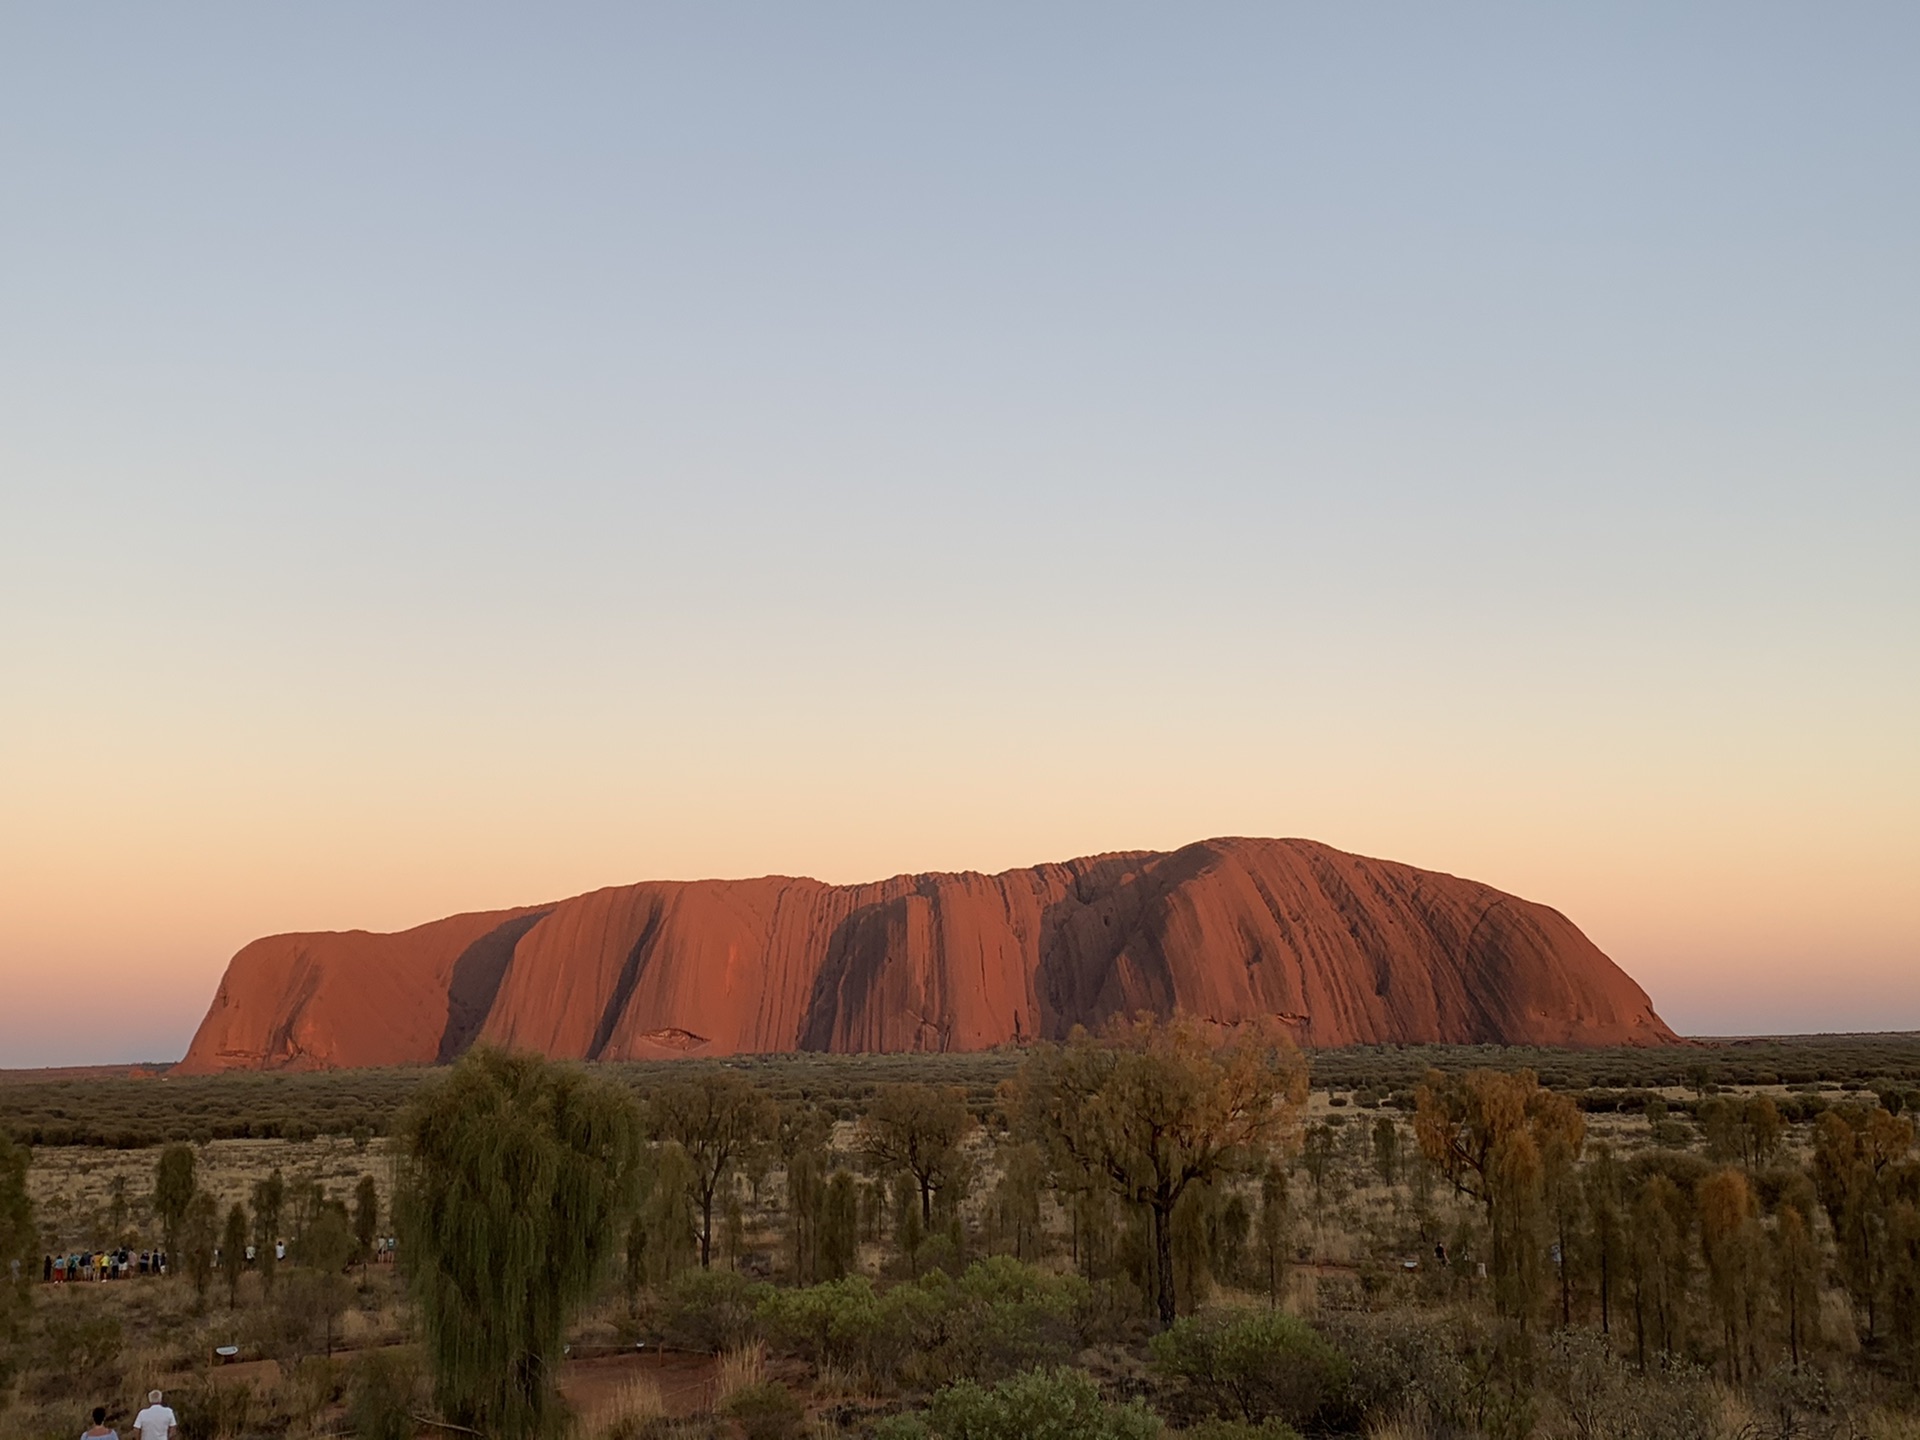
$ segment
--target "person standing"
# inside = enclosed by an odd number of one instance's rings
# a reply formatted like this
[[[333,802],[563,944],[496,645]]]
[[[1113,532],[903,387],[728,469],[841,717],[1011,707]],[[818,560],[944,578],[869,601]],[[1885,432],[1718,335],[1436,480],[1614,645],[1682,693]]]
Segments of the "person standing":
[[[82,1435],[81,1440],[117,1440],[117,1432],[106,1425],[106,1409],[102,1406],[96,1406],[92,1412],[92,1424]]]
[[[162,1391],[156,1389],[149,1392],[147,1407],[140,1411],[133,1422],[134,1431],[139,1440],[177,1440],[177,1418],[173,1410],[164,1404]]]

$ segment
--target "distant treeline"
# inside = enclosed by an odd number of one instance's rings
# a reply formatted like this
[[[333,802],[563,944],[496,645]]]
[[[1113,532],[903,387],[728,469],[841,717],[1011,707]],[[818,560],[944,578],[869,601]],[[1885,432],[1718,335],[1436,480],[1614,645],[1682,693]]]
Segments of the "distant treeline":
[[[1842,1089],[1909,1096],[1920,1090],[1920,1033],[1764,1038],[1647,1049],[1621,1047],[1589,1050],[1490,1046],[1366,1046],[1313,1052],[1309,1057],[1314,1088],[1335,1092],[1336,1103],[1409,1108],[1414,1089],[1429,1070],[1533,1069],[1548,1088],[1572,1095],[1588,1111],[1641,1111],[1659,1088],[1691,1091],[1670,1101],[1683,1112],[1723,1087],[1788,1086],[1797,1091],[1780,1107],[1789,1120],[1811,1120]],[[38,1146],[88,1146],[134,1149],[183,1140],[288,1139],[385,1134],[399,1110],[434,1069],[412,1067],[299,1074],[13,1079],[0,1086],[0,1121],[17,1141]],[[670,1076],[719,1065],[742,1072],[778,1102],[812,1101],[839,1119],[856,1119],[881,1084],[909,1080],[962,1087],[970,1110],[983,1119],[992,1115],[998,1086],[1020,1066],[1020,1052],[1008,1050],[966,1055],[791,1055],[605,1065],[598,1068],[645,1092]]]

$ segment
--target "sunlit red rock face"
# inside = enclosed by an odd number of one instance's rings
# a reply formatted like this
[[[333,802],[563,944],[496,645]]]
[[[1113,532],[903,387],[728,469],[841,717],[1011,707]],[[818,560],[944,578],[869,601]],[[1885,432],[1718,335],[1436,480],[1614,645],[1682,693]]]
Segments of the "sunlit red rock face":
[[[546,906],[459,916],[389,936],[355,932],[267,937],[236,954],[180,1070],[318,1068],[446,1061],[477,1041],[572,1058],[629,1059],[756,1052],[970,1050],[1065,1033],[1118,1012],[1179,1010],[1225,1024],[1278,1015],[1305,1045],[1441,1042],[1579,1045],[1667,1043],[1675,1039],[1640,988],[1560,913],[1473,882],[1295,840],[1219,839],[1167,853],[1112,854],[999,874],[906,875],[859,887],[780,877],[738,881],[652,882],[603,890]]]

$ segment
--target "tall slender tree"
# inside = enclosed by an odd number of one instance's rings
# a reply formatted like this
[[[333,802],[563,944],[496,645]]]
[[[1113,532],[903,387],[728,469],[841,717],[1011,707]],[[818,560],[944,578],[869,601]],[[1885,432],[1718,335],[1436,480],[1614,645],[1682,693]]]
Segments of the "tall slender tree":
[[[1751,1370],[1755,1357],[1759,1298],[1764,1280],[1760,1269],[1762,1254],[1756,1208],[1744,1171],[1729,1166],[1705,1178],[1698,1188],[1699,1230],[1711,1301],[1721,1327],[1723,1353],[1729,1382],[1739,1383],[1744,1365]]]
[[[1277,1159],[1268,1163],[1261,1177],[1261,1202],[1257,1226],[1259,1250],[1267,1282],[1270,1308],[1278,1308],[1288,1263],[1292,1232],[1287,1170]]]
[[[31,1157],[27,1148],[14,1142],[5,1126],[0,1126],[0,1394],[4,1394],[8,1354],[31,1310],[30,1275],[38,1243],[34,1207],[27,1183]]]
[[[1819,1255],[1804,1211],[1792,1203],[1781,1204],[1775,1226],[1775,1260],[1773,1268],[1779,1310],[1783,1321],[1792,1364],[1799,1366],[1805,1350],[1818,1343],[1819,1279]]]
[[[1905,1159],[1915,1143],[1912,1123],[1877,1106],[1824,1111],[1815,1123],[1811,1171],[1820,1203],[1826,1209],[1834,1232],[1839,1273],[1862,1321],[1863,1337],[1870,1342],[1877,1338],[1889,1265],[1890,1212],[1899,1179],[1906,1173]]]
[[[352,1221],[358,1257],[363,1266],[373,1257],[375,1244],[379,1236],[379,1199],[377,1183],[371,1174],[362,1174],[356,1186]]]
[[[219,1268],[229,1290],[229,1310],[237,1308],[237,1295],[245,1265],[245,1248],[248,1242],[249,1224],[245,1209],[238,1202],[228,1210],[220,1245]]]
[[[170,1254],[177,1249],[182,1226],[197,1189],[195,1152],[190,1144],[176,1143],[165,1146],[156,1165],[152,1203],[154,1214],[161,1220],[164,1247]]]
[[[218,1227],[219,1221],[217,1201],[203,1188],[191,1196],[177,1228],[181,1259],[194,1286],[198,1302],[203,1306],[215,1267],[215,1252],[219,1238]]]
[[[279,1257],[277,1247],[280,1239],[286,1189],[282,1171],[277,1166],[264,1178],[254,1183],[251,1193],[257,1261],[265,1288],[271,1293],[278,1271]]]
[[[1582,1183],[1589,1226],[1589,1259],[1595,1279],[1602,1333],[1611,1335],[1614,1294],[1625,1264],[1626,1234],[1623,1169],[1609,1145],[1597,1144],[1592,1158],[1582,1171]]]
[[[562,1417],[554,1382],[565,1325],[614,1259],[634,1202],[643,1149],[641,1117],[628,1091],[532,1055],[477,1049],[417,1095],[398,1126],[400,1165],[396,1209],[402,1258],[434,1373],[437,1400],[449,1420],[500,1440],[525,1440],[556,1432]]]
[[[1397,1183],[1399,1167],[1400,1137],[1399,1129],[1393,1117],[1383,1113],[1376,1117],[1371,1130],[1371,1142],[1374,1165],[1382,1184],[1391,1187]]]

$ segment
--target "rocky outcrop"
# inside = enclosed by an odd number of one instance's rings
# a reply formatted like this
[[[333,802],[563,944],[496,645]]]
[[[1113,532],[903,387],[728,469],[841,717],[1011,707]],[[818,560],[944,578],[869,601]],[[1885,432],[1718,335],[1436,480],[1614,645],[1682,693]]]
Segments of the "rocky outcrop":
[[[1470,881],[1297,840],[1217,839],[1170,852],[1105,855],[998,874],[921,874],[851,887],[777,876],[743,881],[651,882],[603,890],[544,906],[458,916],[395,934],[352,932],[276,936],[251,943],[234,957],[180,1072],[445,1062],[476,1041],[589,1060],[761,1052],[976,1050],[1065,1033],[1118,1012],[1178,1010],[1224,1024],[1277,1015],[1308,1047],[1366,1043],[1656,1044],[1675,1040],[1641,989],[1559,912]]]

